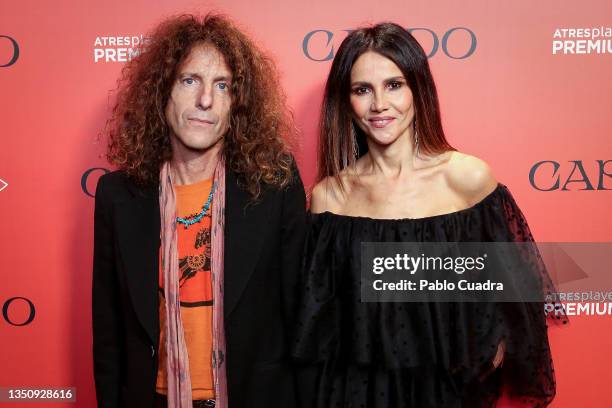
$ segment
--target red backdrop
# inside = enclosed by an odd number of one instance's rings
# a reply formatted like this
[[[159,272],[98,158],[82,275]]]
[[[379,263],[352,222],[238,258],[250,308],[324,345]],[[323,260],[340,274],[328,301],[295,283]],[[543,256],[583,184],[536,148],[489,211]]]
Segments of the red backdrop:
[[[92,373],[90,303],[94,190],[97,179],[108,166],[103,157],[105,143],[97,140],[108,115],[113,89],[124,61],[130,54],[132,36],[138,39],[163,17],[180,12],[220,11],[230,16],[275,57],[300,131],[298,159],[306,186],[313,184],[315,168],[315,132],[323,85],[331,63],[329,59],[348,30],[362,24],[390,20],[412,29],[430,56],[440,96],[444,123],[450,142],[461,150],[487,160],[501,182],[509,186],[527,216],[536,238],[541,241],[611,241],[612,151],[610,109],[612,58],[612,4],[607,0],[587,0],[564,6],[554,0],[493,2],[482,0],[468,2],[412,0],[365,1],[231,0],[220,2],[171,1],[37,2],[4,1],[0,14],[0,269],[2,273],[0,335],[0,387],[77,386],[77,406],[93,407],[95,398]],[[553,407],[607,407],[607,368],[612,362],[612,325],[610,316],[573,316],[570,326],[550,331],[559,391]]]

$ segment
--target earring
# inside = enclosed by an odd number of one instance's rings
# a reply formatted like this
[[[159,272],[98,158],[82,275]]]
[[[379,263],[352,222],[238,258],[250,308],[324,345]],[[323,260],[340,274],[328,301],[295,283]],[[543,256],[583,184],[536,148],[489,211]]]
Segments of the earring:
[[[414,136],[415,156],[418,157],[419,151],[419,141],[417,128],[416,123],[416,118],[414,121]]]
[[[352,147],[352,153],[354,160],[357,160],[359,153],[359,148],[357,138],[357,133],[354,126],[354,123],[351,119],[351,127]]]

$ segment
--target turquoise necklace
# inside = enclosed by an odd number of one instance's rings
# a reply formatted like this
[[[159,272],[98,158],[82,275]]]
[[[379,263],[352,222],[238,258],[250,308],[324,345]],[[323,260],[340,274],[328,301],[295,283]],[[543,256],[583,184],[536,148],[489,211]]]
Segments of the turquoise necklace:
[[[203,206],[201,211],[199,213],[190,215],[184,218],[180,217],[176,217],[176,222],[184,225],[186,230],[190,226],[201,221],[201,220],[207,213],[210,207],[214,193],[216,189],[216,183],[214,183],[209,194],[208,198],[206,202]]]

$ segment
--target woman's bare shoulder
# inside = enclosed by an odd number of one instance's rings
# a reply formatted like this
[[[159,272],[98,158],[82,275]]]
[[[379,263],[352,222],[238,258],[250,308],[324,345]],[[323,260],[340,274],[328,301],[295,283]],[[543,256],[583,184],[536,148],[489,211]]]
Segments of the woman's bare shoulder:
[[[479,202],[496,189],[498,183],[490,167],[485,161],[474,156],[459,152],[453,152],[445,167],[445,174],[447,182],[450,188],[463,198],[468,204],[472,205]]]
[[[312,190],[311,196],[310,207],[311,213],[332,212],[337,213],[341,209],[347,192],[342,190],[338,178],[329,176],[325,178],[316,184]]]

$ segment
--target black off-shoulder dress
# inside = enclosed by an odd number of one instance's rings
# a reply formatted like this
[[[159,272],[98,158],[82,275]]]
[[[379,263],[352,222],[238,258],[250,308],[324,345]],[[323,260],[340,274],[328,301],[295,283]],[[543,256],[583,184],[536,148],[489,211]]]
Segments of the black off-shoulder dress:
[[[316,408],[449,408],[460,407],[475,408],[495,406],[502,389],[528,406],[543,407],[549,404],[555,395],[555,380],[547,333],[547,320],[542,303],[362,303],[360,297],[360,242],[527,242],[534,241],[524,217],[507,188],[499,183],[497,188],[479,203],[467,209],[447,214],[417,219],[375,219],[329,213],[311,214],[302,275],[300,307],[293,350],[294,359],[317,366]],[[502,340],[506,349],[502,365],[495,369],[492,363]],[[526,273],[541,274],[543,280],[550,282],[540,257],[536,254],[539,264]]]

